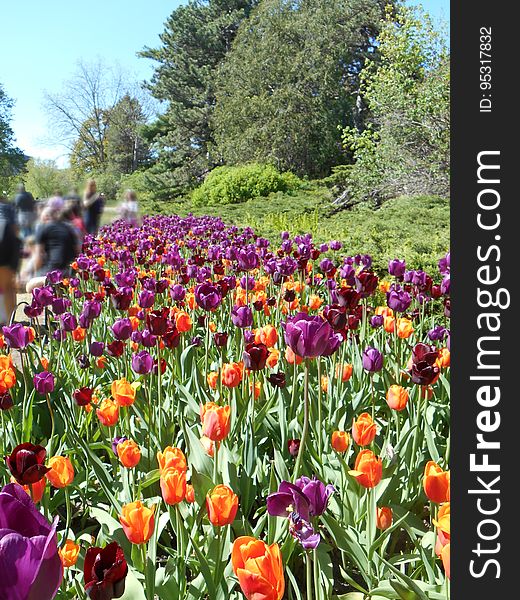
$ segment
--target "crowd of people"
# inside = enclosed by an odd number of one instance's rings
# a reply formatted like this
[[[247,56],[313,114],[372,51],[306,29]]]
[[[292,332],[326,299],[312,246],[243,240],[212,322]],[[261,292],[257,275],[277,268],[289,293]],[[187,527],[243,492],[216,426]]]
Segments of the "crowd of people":
[[[70,271],[70,265],[81,250],[82,244],[86,234],[97,235],[105,205],[105,194],[98,192],[95,180],[91,179],[87,183],[82,197],[73,189],[64,197],[59,191],[46,200],[36,200],[21,182],[18,186],[16,194],[12,201],[0,194],[0,324],[8,323],[16,308],[17,291],[31,292],[35,288],[44,285],[47,273],[58,270],[65,275]],[[119,218],[138,225],[138,202],[134,190],[127,190],[118,210]]]

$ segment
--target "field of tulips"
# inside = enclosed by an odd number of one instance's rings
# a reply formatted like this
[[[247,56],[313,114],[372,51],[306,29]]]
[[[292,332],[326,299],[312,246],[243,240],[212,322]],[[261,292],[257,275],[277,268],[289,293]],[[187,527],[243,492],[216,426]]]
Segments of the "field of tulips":
[[[283,234],[278,248],[248,230],[229,227],[216,217],[147,217],[140,228],[117,222],[103,228],[98,239],[88,238],[68,277],[53,271],[25,307],[26,321],[3,327],[0,343],[0,486],[0,600],[59,599],[196,600],[280,600],[445,599],[449,597],[450,522],[449,457],[450,450],[449,253],[440,259],[436,274],[413,270],[396,258],[388,264],[388,273],[373,273],[370,255],[348,256],[338,240],[315,247],[311,237]]]

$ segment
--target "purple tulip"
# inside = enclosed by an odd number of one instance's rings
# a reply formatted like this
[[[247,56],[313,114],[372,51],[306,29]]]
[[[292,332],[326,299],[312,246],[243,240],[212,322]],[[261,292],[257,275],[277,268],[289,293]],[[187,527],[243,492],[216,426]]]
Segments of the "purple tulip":
[[[320,316],[310,316],[302,312],[288,319],[286,323],[282,323],[286,343],[292,349],[294,353],[303,358],[313,358],[319,356],[328,356],[334,353],[340,345],[342,338],[340,334],[335,333],[327,321],[323,320]]]
[[[54,299],[54,292],[51,286],[45,286],[33,289],[32,294],[34,302],[38,305],[43,307],[51,305]]]
[[[4,336],[5,341],[11,349],[24,349],[30,342],[30,333],[28,328],[19,323],[16,323],[11,326],[6,326],[2,327],[2,331]]]
[[[406,268],[406,263],[404,260],[394,259],[389,261],[388,266],[388,270],[389,274],[401,280],[403,278]]]
[[[115,437],[114,437],[111,445],[113,453],[114,453],[116,457],[118,457],[117,448],[118,445],[128,439],[126,436],[117,436]]]
[[[269,495],[266,500],[268,513],[272,516],[284,517],[288,517],[291,512],[295,512],[307,521],[310,517],[309,501],[303,492],[300,487],[287,481],[281,481],[278,491]]]
[[[371,347],[367,347],[363,353],[362,360],[362,364],[364,369],[370,372],[376,372],[381,370],[383,366],[383,356],[381,352],[375,348]]]
[[[11,600],[26,600],[30,598],[50,599],[55,597],[63,579],[63,569],[58,552],[56,531],[58,518],[51,525],[38,510],[28,494],[17,484],[9,484],[4,487],[0,493],[0,597]]]
[[[123,318],[115,321],[111,328],[115,338],[119,340],[126,340],[130,338],[132,334],[133,329],[132,324],[129,318]]]
[[[399,286],[392,285],[391,289],[387,294],[387,304],[390,308],[396,312],[405,312],[409,307],[412,301],[411,297],[409,293]]]
[[[209,283],[203,283],[196,286],[195,291],[195,300],[200,307],[207,311],[214,310],[219,306],[222,300],[222,296],[217,287]]]
[[[143,350],[135,354],[133,354],[131,363],[132,365],[132,369],[137,373],[142,375],[150,373],[153,367],[153,358],[147,351]]]
[[[301,489],[303,493],[309,501],[309,512],[311,517],[319,516],[324,513],[327,507],[329,497],[334,493],[335,489],[331,484],[326,485],[315,477],[311,479],[304,476],[295,481],[295,485]]]
[[[255,270],[260,264],[260,259],[258,255],[254,249],[243,249],[239,251],[237,258],[239,268],[245,271]]]
[[[428,335],[428,336],[431,341],[441,341],[445,339],[448,333],[448,331],[445,327],[438,325],[429,330]]]
[[[34,386],[37,392],[43,395],[53,392],[55,385],[55,380],[53,374],[44,370],[43,372],[35,374],[33,380]]]
[[[241,328],[250,327],[253,322],[253,315],[251,309],[247,306],[237,307],[239,306],[234,306],[231,311],[231,317],[233,324],[237,327]]]
[[[104,348],[104,342],[95,341],[90,344],[89,349],[90,354],[95,357],[99,357],[103,354]]]
[[[150,308],[154,305],[155,299],[155,294],[151,291],[144,289],[139,295],[138,299],[138,303],[141,308],[145,309]]]
[[[378,328],[382,326],[384,322],[384,318],[383,315],[373,315],[370,319],[370,325],[375,328]]]

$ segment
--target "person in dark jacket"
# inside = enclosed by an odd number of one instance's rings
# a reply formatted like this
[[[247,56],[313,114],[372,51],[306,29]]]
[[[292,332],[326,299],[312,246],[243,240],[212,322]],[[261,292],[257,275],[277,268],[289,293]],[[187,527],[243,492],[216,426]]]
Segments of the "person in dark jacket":
[[[36,219],[36,204],[33,196],[30,192],[26,191],[24,184],[20,183],[17,187],[17,193],[14,200],[14,205],[17,215],[17,220],[22,238],[24,238],[32,234],[33,229]]]
[[[5,197],[0,195],[0,297],[1,301],[0,306],[0,323],[4,324],[8,323],[16,306],[16,274],[19,265],[21,244],[18,235],[16,220],[16,212],[13,206]]]
[[[97,192],[96,180],[90,179],[87,183],[83,198],[84,220],[85,227],[88,233],[95,236],[98,232],[100,224],[101,215],[104,208],[104,195]]]

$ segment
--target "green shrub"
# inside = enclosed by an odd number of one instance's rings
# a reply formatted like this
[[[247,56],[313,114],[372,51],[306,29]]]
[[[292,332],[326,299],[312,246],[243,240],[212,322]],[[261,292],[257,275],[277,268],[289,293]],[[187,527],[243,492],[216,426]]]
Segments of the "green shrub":
[[[302,181],[292,173],[288,172],[280,173],[273,165],[263,165],[254,163],[240,166],[226,166],[218,167],[209,173],[202,185],[192,192],[192,201],[195,205],[222,204],[235,204],[242,203],[254,198],[263,197],[275,192],[290,192],[296,190],[302,185]]]

